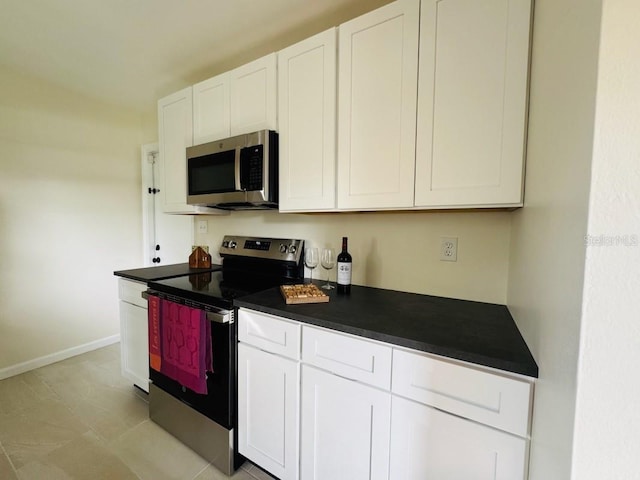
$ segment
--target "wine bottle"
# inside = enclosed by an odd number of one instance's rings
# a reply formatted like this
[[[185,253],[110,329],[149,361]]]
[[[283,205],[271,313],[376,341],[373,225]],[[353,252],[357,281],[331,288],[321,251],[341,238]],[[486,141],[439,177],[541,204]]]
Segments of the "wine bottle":
[[[349,294],[351,289],[352,265],[352,257],[348,251],[348,241],[347,237],[342,237],[342,250],[337,259],[337,293],[345,294]]]

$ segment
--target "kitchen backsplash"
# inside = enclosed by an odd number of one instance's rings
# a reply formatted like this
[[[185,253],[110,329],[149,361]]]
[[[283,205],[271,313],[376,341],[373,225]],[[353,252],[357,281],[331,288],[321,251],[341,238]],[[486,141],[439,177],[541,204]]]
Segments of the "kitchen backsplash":
[[[506,304],[506,296],[510,233],[510,214],[506,212],[440,212],[312,214],[283,214],[273,211],[235,212],[228,216],[198,216],[195,223],[195,239],[197,244],[209,246],[214,262],[221,261],[217,253],[224,234],[248,235],[305,239],[309,244],[320,248],[329,246],[339,250],[342,235],[349,237],[349,250],[353,257],[353,284],[495,303]],[[446,262],[440,260],[440,237],[458,237],[457,262]],[[198,234],[198,221],[206,220],[208,233]],[[314,278],[326,279],[326,271],[319,267],[314,270]],[[330,274],[331,282],[335,281],[335,268]]]

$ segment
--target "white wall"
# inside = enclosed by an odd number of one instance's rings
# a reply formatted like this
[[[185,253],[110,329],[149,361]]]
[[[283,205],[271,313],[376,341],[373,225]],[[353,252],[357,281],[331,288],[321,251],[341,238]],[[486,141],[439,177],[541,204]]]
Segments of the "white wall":
[[[586,233],[592,149],[601,2],[597,0],[537,0],[535,7],[530,96],[530,113],[525,198],[525,208],[513,213],[507,303],[540,368],[539,379],[536,385],[530,465],[531,480],[565,480],[570,478],[576,391],[576,379],[581,317],[585,249],[583,237]]]
[[[207,218],[209,231],[208,235],[196,234],[196,240],[209,246],[212,253],[218,251],[223,235],[228,234],[297,238],[305,239],[314,247],[330,246],[338,250],[341,246],[341,236],[349,237],[349,250],[354,260],[353,283],[362,285],[420,293],[505,304],[509,242],[510,212],[446,213],[365,213],[343,214],[284,214],[264,212],[234,212],[228,217],[198,217],[196,224],[203,218]],[[454,236],[458,238],[458,262],[441,262],[439,258],[440,236]],[[314,272],[314,278],[327,278],[325,273],[319,266]],[[335,269],[330,275],[335,282]]]
[[[640,4],[635,0],[605,0],[603,9],[590,206],[588,232],[596,243],[587,248],[582,327],[580,347],[573,469],[574,480],[605,479],[637,479],[640,471],[640,379],[637,369],[640,364],[640,180],[640,58],[637,51],[640,41]]]
[[[0,69],[0,378],[16,372],[15,367],[38,358],[119,334],[116,281],[112,274],[115,269],[141,264],[140,237],[139,151],[141,122],[138,115],[103,105],[65,90],[13,72]]]

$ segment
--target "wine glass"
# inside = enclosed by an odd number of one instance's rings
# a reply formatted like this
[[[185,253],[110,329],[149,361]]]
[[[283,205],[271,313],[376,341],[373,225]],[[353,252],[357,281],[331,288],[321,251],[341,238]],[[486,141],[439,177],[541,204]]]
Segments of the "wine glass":
[[[313,280],[312,275],[313,269],[317,267],[319,262],[319,258],[318,249],[314,247],[305,250],[305,265],[309,268],[311,272],[310,277],[311,281]]]
[[[321,287],[328,290],[336,288],[329,283],[329,276],[330,270],[334,268],[336,261],[335,253],[334,249],[330,248],[324,248],[322,252],[321,259],[321,264],[324,269],[327,270],[327,280],[326,284]]]

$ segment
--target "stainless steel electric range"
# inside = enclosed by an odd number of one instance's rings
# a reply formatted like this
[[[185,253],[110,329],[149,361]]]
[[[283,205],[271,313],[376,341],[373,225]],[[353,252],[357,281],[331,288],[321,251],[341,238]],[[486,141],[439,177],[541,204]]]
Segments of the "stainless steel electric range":
[[[304,273],[304,240],[235,236],[225,236],[219,248],[222,263],[221,270],[149,283],[150,347],[150,389],[149,394],[150,418],[229,476],[244,460],[237,452],[237,439],[234,433],[237,423],[237,367],[235,311],[233,299],[282,284],[301,283]]]

